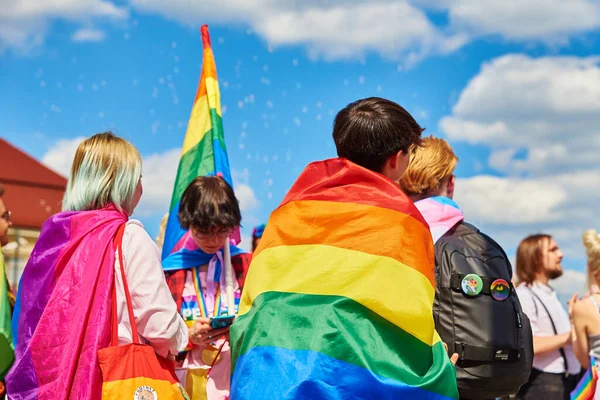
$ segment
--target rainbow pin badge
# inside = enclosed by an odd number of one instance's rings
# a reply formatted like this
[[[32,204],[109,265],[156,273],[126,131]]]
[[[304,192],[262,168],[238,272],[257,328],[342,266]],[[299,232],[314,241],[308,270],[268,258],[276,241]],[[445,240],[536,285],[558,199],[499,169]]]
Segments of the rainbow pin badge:
[[[508,297],[510,293],[510,285],[506,280],[502,279],[497,279],[492,282],[490,287],[490,291],[491,295],[495,300],[500,301],[505,301]]]

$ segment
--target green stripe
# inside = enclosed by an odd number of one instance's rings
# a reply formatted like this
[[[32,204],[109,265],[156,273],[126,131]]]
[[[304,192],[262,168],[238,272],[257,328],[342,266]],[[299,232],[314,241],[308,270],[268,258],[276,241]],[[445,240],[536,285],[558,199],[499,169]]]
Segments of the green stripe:
[[[431,347],[411,335],[360,304],[346,297],[274,292],[266,292],[256,298],[249,312],[237,318],[231,330],[233,372],[237,358],[246,353],[252,348],[262,346],[272,346],[296,350],[311,350],[371,370],[374,374],[392,379],[450,397],[456,397],[456,382],[455,371],[448,358],[441,342]],[[399,295],[398,301],[403,301]]]
[[[11,316],[12,312],[8,294],[8,282],[6,276],[3,254],[0,251],[0,379],[4,378],[14,360],[14,352],[11,328]]]
[[[214,171],[213,145],[216,139],[224,150],[226,149],[223,132],[222,119],[217,113],[215,109],[210,109],[210,115],[212,127],[203,137],[201,141],[182,156],[180,160],[176,179],[170,206],[170,211],[180,200],[183,193],[193,179],[199,176],[204,176]]]

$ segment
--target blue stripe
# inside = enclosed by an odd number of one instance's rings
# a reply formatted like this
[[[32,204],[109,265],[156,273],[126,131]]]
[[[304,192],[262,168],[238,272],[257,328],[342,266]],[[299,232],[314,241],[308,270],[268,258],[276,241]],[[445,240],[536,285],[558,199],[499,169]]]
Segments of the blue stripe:
[[[173,271],[195,267],[197,267],[208,263],[212,259],[214,255],[205,253],[198,248],[197,250],[182,249],[170,255],[162,261],[163,271]],[[231,257],[246,253],[245,251],[238,247],[230,244],[230,253]]]
[[[228,158],[226,151],[222,147],[222,142],[217,139],[213,139],[213,146],[214,168],[214,172],[208,175],[216,175],[217,172],[222,174],[224,179],[229,185],[233,187],[233,183]]]
[[[186,231],[181,227],[178,218],[178,213],[180,205],[180,201],[178,201],[171,211],[170,210],[163,243],[162,254],[162,258],[163,260],[171,254],[172,250],[177,242],[182,238]]]
[[[367,369],[332,358],[317,352],[302,350],[294,350],[275,347],[256,347],[238,358],[231,384],[231,398],[236,400],[265,399],[307,399],[316,400],[381,399],[416,399],[445,400],[450,398],[417,387],[413,387],[392,379],[377,376]]]
[[[18,329],[19,321],[21,310],[21,292],[19,289],[16,296],[16,300],[11,321],[12,338],[14,347],[16,350],[17,345]],[[20,281],[18,286],[20,288]]]
[[[447,197],[441,196],[430,197],[429,199],[437,202],[443,205],[448,205],[460,210],[458,204],[451,199]]]

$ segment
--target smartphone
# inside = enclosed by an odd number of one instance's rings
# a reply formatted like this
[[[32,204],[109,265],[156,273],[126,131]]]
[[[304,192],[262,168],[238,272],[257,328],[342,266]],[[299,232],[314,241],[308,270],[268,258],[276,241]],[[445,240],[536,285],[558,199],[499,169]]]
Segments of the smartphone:
[[[231,315],[225,315],[221,316],[213,317],[210,320],[210,326],[214,329],[224,328],[230,326],[233,322],[235,316]]]

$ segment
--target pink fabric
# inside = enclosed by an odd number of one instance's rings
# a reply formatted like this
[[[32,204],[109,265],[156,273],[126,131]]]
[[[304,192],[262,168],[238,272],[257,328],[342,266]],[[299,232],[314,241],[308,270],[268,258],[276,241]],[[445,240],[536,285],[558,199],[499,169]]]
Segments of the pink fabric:
[[[46,222],[23,274],[19,290],[20,309],[17,339],[17,359],[11,372],[6,378],[11,399],[100,399],[102,382],[97,360],[97,351],[109,345],[111,328],[110,322],[112,299],[110,294],[114,278],[114,254],[113,239],[119,226],[126,222],[127,217],[113,208],[101,210],[58,214]]]
[[[442,197],[434,197],[421,200],[416,202],[415,205],[429,226],[434,244],[442,236],[465,218],[462,212],[452,200]]]

